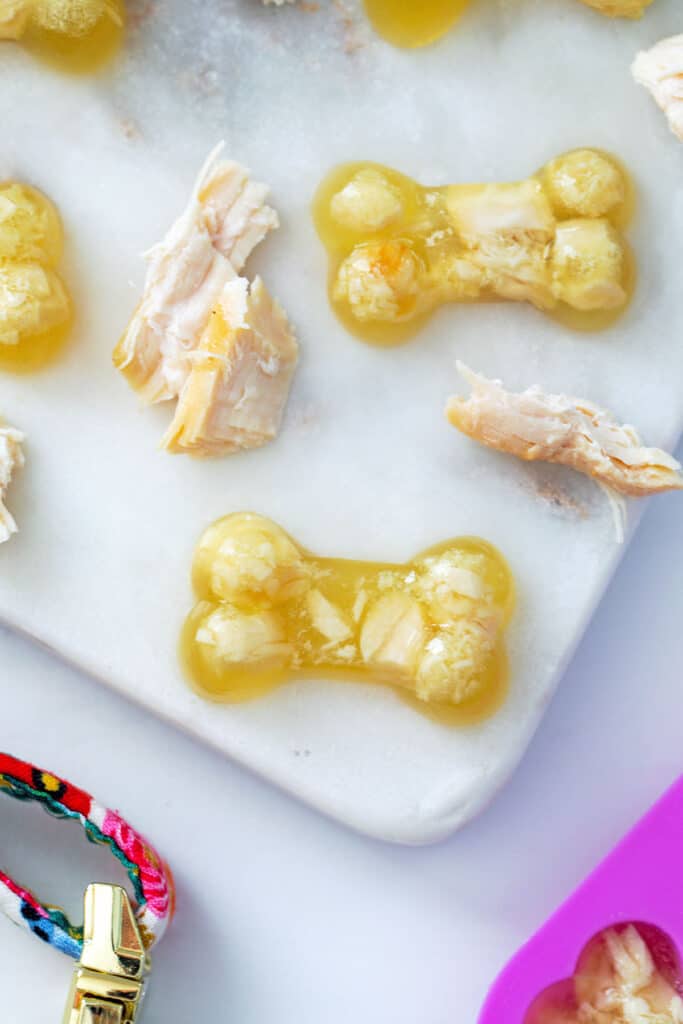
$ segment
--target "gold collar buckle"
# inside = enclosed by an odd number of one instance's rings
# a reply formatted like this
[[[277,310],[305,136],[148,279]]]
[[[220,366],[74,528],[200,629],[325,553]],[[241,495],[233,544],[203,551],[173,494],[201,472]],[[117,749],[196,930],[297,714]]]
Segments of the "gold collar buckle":
[[[75,969],[63,1024],[135,1024],[142,1000],[145,974],[149,966],[147,954],[125,889],[113,885],[96,883],[88,886],[84,899],[84,940],[81,958]]]

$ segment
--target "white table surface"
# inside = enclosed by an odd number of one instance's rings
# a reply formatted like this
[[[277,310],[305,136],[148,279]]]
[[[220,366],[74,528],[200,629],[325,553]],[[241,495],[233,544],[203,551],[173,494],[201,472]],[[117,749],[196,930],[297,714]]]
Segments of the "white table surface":
[[[681,633],[683,626],[681,498],[673,495],[654,502],[519,771],[488,812],[449,841],[426,849],[395,848],[356,836],[308,810],[18,638],[0,631],[0,676],[3,702],[0,747],[73,779],[124,813],[154,840],[176,869],[180,905],[174,927],[158,951],[145,1020],[162,1024],[209,1021],[274,1024],[473,1024],[490,980],[507,959],[681,771]],[[93,879],[122,879],[105,853],[84,843],[81,831],[7,800],[0,802],[0,862],[25,883],[77,913],[80,890]],[[3,1024],[58,1022],[70,975],[70,963],[4,921],[0,921]]]

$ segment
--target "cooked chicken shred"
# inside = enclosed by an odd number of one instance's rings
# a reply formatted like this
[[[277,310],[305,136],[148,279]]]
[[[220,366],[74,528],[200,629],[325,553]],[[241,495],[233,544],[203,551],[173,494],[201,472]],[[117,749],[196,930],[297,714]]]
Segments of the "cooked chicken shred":
[[[401,566],[317,558],[300,548],[275,523],[254,514],[234,514],[208,528],[195,553],[193,576],[198,603],[188,618],[184,635],[185,659],[192,681],[202,693],[228,700],[251,682],[255,693],[302,674],[339,672],[401,688],[425,704],[492,712],[504,693],[505,669],[503,634],[512,609],[512,582],[505,561],[488,543],[471,538],[442,545]]]
[[[198,180],[187,208],[160,244],[151,249],[143,298],[114,354],[114,363],[147,404],[178,399],[175,418],[162,443],[170,451],[212,456],[260,446],[277,436],[298,356],[297,341],[283,311],[267,292],[259,277],[252,284],[240,274],[252,251],[278,223],[277,215],[266,203],[267,187],[250,182],[248,172],[236,163],[217,159],[219,150],[211,154]]]
[[[15,521],[4,503],[8,489],[15,471],[24,466],[24,458],[22,448],[24,436],[21,432],[4,424],[0,420],[0,544],[6,542],[18,529]]]
[[[636,81],[648,89],[666,116],[672,132],[683,142],[683,34],[663,40],[649,50],[639,53],[632,66],[632,72]]]
[[[682,488],[681,466],[672,456],[657,448],[644,447],[635,429],[627,425],[622,426],[609,413],[588,401],[557,394],[546,394],[535,386],[517,394],[506,391],[500,381],[486,379],[458,361],[459,372],[472,389],[469,398],[454,397],[449,400],[446,411],[448,419],[457,429],[483,444],[527,461],[543,461],[563,464],[589,476],[611,491],[630,497],[640,497]]]

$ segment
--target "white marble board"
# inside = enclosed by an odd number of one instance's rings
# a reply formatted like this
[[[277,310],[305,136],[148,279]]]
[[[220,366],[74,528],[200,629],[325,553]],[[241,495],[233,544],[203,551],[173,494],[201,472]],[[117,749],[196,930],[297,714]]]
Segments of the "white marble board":
[[[27,465],[10,496],[22,533],[0,549],[0,617],[120,691],[330,815],[375,836],[413,844],[441,839],[483,808],[519,761],[619,557],[609,509],[600,491],[569,471],[520,464],[471,444],[446,425],[442,406],[457,385],[456,357],[516,388],[531,383],[588,396],[638,426],[649,443],[672,446],[683,428],[683,311],[680,273],[683,232],[683,153],[648,96],[631,82],[628,67],[636,50],[682,28],[676,0],[657,0],[643,22],[609,22],[574,0],[476,0],[457,31],[432,50],[399,53],[373,37],[356,4],[323,1],[319,12],[261,8],[256,0],[134,1],[127,49],[107,73],[96,79],[69,79],[41,66],[13,45],[0,49],[1,175],[31,181],[57,201],[67,228],[66,274],[79,310],[76,338],[62,362],[35,377],[0,376],[0,411],[27,434]],[[452,731],[424,719],[383,689],[329,681],[296,683],[253,705],[213,706],[193,695],[181,678],[176,658],[177,631],[192,601],[188,577],[192,548],[202,529],[217,516],[246,508],[273,516],[309,549],[340,556],[401,560],[448,536],[479,533],[505,551],[517,577],[520,601],[510,634],[512,694],[500,714],[479,727]],[[640,263],[640,283],[633,306],[613,329],[597,335],[574,335],[532,309],[508,305],[445,308],[412,344],[388,351],[370,348],[348,336],[327,308],[325,258],[310,221],[309,200],[324,171],[338,161],[367,158],[389,163],[430,183],[515,179],[578,144],[602,147],[619,155],[635,175],[640,197],[630,236]],[[251,261],[299,327],[302,359],[281,438],[264,450],[210,463],[165,455],[156,448],[170,415],[165,409],[143,410],[109,361],[111,350],[135,305],[145,271],[139,254],[160,237],[182,207],[202,158],[223,137],[228,151],[269,184],[283,224]]]

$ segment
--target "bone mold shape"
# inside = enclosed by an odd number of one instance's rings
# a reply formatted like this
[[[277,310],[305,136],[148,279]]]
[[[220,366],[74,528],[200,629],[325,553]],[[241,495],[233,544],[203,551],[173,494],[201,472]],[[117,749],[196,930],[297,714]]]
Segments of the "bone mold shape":
[[[503,633],[513,611],[513,584],[510,570],[499,552],[485,541],[469,537],[440,544],[403,565],[320,558],[300,547],[274,522],[252,513],[236,513],[220,520],[206,530],[195,551],[192,574],[197,603],[185,623],[181,641],[182,660],[191,683],[203,695],[216,700],[238,701],[258,696],[293,678],[334,677],[390,685],[422,711],[436,710],[455,723],[483,719],[497,710],[505,695],[508,675]]]
[[[235,162],[219,159],[220,146],[210,156],[199,175],[188,206],[161,242],[148,254],[149,264],[143,298],[114,353],[114,364],[146,403],[177,401],[175,416],[161,444],[170,452],[217,456],[260,446],[275,438],[280,426],[298,356],[298,345],[285,313],[269,294],[258,276],[252,283],[240,273],[252,251],[278,223],[276,212],[266,205],[267,187],[250,182],[248,172]]]
[[[110,58],[120,46],[123,36],[125,17],[124,0],[0,0],[0,40],[19,40],[30,50],[49,62],[73,71],[93,71]]]
[[[493,300],[525,301],[578,329],[597,329],[613,322],[624,310],[633,291],[635,274],[632,256],[622,233],[633,208],[633,189],[629,176],[613,157],[593,149],[579,149],[552,160],[531,178],[513,183],[424,187],[393,169],[370,163],[346,164],[332,171],[321,185],[314,201],[314,220],[330,259],[330,300],[338,316],[352,333],[381,345],[399,342],[414,334],[439,304]]]
[[[377,32],[396,46],[412,48],[428,45],[445,35],[457,21],[469,5],[469,0],[423,0],[419,3],[411,3],[404,0],[365,0],[365,7],[369,18]],[[581,0],[584,4],[609,17],[639,18],[654,0]]]
[[[669,1001],[668,1015],[634,1018],[665,1024],[679,1024],[677,996],[681,996],[680,951],[683,947],[683,920],[680,910],[680,866],[683,855],[683,781],[682,777],[596,870],[506,966],[491,989],[477,1024],[615,1024],[625,1019],[602,1010],[593,1016],[576,1016],[577,1004],[588,992],[593,1000],[600,974],[604,969],[604,945],[611,942],[610,959],[618,952],[613,939],[631,946],[632,959],[640,945],[627,930],[632,927],[646,946],[658,978],[652,975],[650,980],[658,986],[658,996]],[[651,991],[641,990],[640,998],[652,998]]]
[[[31,370],[41,367],[54,356],[66,338],[72,317],[71,301],[65,286],[56,269],[62,255],[63,237],[61,222],[55,207],[42,193],[28,185],[16,182],[0,183],[0,369]]]

